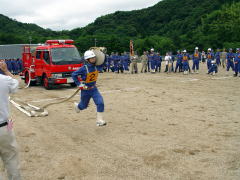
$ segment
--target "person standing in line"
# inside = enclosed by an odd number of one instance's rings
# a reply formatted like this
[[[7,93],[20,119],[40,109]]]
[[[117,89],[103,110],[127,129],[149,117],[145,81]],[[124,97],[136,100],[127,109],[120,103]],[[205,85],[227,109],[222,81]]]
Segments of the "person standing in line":
[[[135,51],[135,54],[132,56],[130,56],[131,64],[130,63],[131,69],[131,74],[132,74],[136,73],[137,75],[138,71],[138,67],[137,64],[138,60],[138,56]]]
[[[182,63],[183,61],[183,69],[184,75],[187,75],[190,69],[189,62],[190,58],[189,53],[188,55],[186,50],[183,50]]]
[[[225,68],[226,61],[227,57],[227,53],[225,48],[224,47],[223,52],[220,53],[220,56],[222,67]]]
[[[203,51],[202,50],[201,57],[202,63],[204,64],[206,60],[206,53]]]
[[[171,57],[168,52],[167,54],[166,52],[166,55],[164,59],[165,61],[165,71],[163,71],[168,73],[170,71],[169,66],[169,65],[171,62]]]
[[[161,72],[161,66],[162,60],[162,56],[160,56],[160,53],[157,53],[156,60],[156,72]]]
[[[214,54],[212,53],[212,49],[210,48],[208,48],[208,52],[206,56],[207,56],[207,68],[209,72],[209,68],[210,69],[212,65],[212,61],[214,60]]]
[[[194,72],[198,74],[199,72],[199,63],[201,59],[201,56],[198,50],[198,46],[197,48],[196,46],[195,51],[193,55],[193,59],[192,57],[193,61],[193,65],[192,68],[193,72],[194,74]]]
[[[235,72],[234,77],[237,77],[238,73],[240,78],[240,48],[238,48],[237,47],[235,56],[234,60],[235,68]]]
[[[156,58],[155,60],[156,55],[153,48],[150,50],[150,53],[148,57],[149,64],[150,68],[150,72],[153,73],[155,73],[156,67]]]
[[[176,57],[177,59],[176,63],[175,72],[176,73],[179,67],[179,72],[182,72],[182,55],[180,50],[178,50],[177,53]]]
[[[4,60],[0,60],[0,155],[3,161],[4,165],[7,170],[8,178],[10,180],[21,180],[20,169],[18,154],[18,147],[13,129],[12,125],[12,121],[10,120],[9,101],[9,94],[14,93],[17,91],[19,83],[9,71],[6,64]]]
[[[148,52],[144,51],[142,56],[140,58],[142,64],[141,73],[146,73],[147,71],[147,64],[148,60],[147,53]]]
[[[227,70],[228,72],[231,66],[232,70],[233,72],[234,70],[234,65],[233,61],[234,57],[234,53],[232,52],[232,48],[230,48],[228,53],[227,54]]]
[[[129,72],[129,62],[130,64],[129,60],[130,62],[129,57],[126,52],[124,52],[123,57],[123,62],[124,72],[130,73]]]
[[[218,47],[216,54],[215,52],[215,57],[217,66],[221,66],[221,62],[220,57],[221,53],[219,48]]]

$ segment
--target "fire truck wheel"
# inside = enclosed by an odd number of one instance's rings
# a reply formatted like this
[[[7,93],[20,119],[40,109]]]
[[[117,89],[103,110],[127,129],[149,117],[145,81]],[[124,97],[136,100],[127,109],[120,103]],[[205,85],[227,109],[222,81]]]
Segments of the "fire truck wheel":
[[[52,89],[52,87],[50,83],[49,82],[48,78],[45,76],[44,76],[43,80],[43,84],[44,88],[48,90]]]
[[[70,83],[71,87],[76,87],[76,84],[74,83]]]
[[[25,74],[25,84],[28,84],[30,79],[29,74],[27,71]]]
[[[27,86],[30,80],[30,77],[28,72],[26,72],[25,75],[25,80],[24,81]],[[36,81],[31,81],[29,85],[34,86],[32,85],[36,85]]]

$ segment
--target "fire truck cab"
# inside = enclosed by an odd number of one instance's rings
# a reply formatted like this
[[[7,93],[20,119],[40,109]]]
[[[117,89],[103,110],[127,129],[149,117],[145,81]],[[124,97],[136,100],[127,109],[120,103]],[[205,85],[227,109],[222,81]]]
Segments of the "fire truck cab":
[[[41,84],[47,89],[51,89],[54,85],[61,84],[69,84],[72,86],[76,86],[71,77],[71,73],[76,70],[83,65],[77,48],[73,45],[74,41],[72,40],[46,40],[45,44],[34,47],[28,46],[24,46],[22,55],[23,65],[24,69],[22,73],[23,78],[26,84]]]

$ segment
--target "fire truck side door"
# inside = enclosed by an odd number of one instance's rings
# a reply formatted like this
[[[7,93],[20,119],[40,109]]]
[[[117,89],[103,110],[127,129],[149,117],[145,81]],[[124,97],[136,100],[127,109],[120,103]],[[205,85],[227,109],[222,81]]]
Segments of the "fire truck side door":
[[[44,59],[43,65],[44,63],[43,67],[43,71],[47,73],[48,75],[51,70],[50,65],[50,56],[49,51],[43,51],[43,61]]]
[[[42,56],[43,56],[42,53],[44,52],[40,51],[36,51],[35,67],[35,72],[36,76],[42,76],[43,70],[43,63]]]

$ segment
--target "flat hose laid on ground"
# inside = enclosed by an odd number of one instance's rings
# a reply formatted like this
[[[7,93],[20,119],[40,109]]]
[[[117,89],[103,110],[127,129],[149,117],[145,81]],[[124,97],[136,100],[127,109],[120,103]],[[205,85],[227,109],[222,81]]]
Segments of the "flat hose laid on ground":
[[[10,98],[10,102],[17,108],[24,113],[31,117],[40,117],[47,116],[48,114],[48,110],[47,112],[46,108],[52,105],[57,104],[63,103],[70,100],[72,98],[81,90],[79,89],[77,89],[71,96],[63,100],[58,102],[54,102],[47,104],[42,107],[37,107],[30,104],[24,102],[18,99],[14,100],[13,98]],[[16,101],[20,103],[21,104],[16,103]]]

